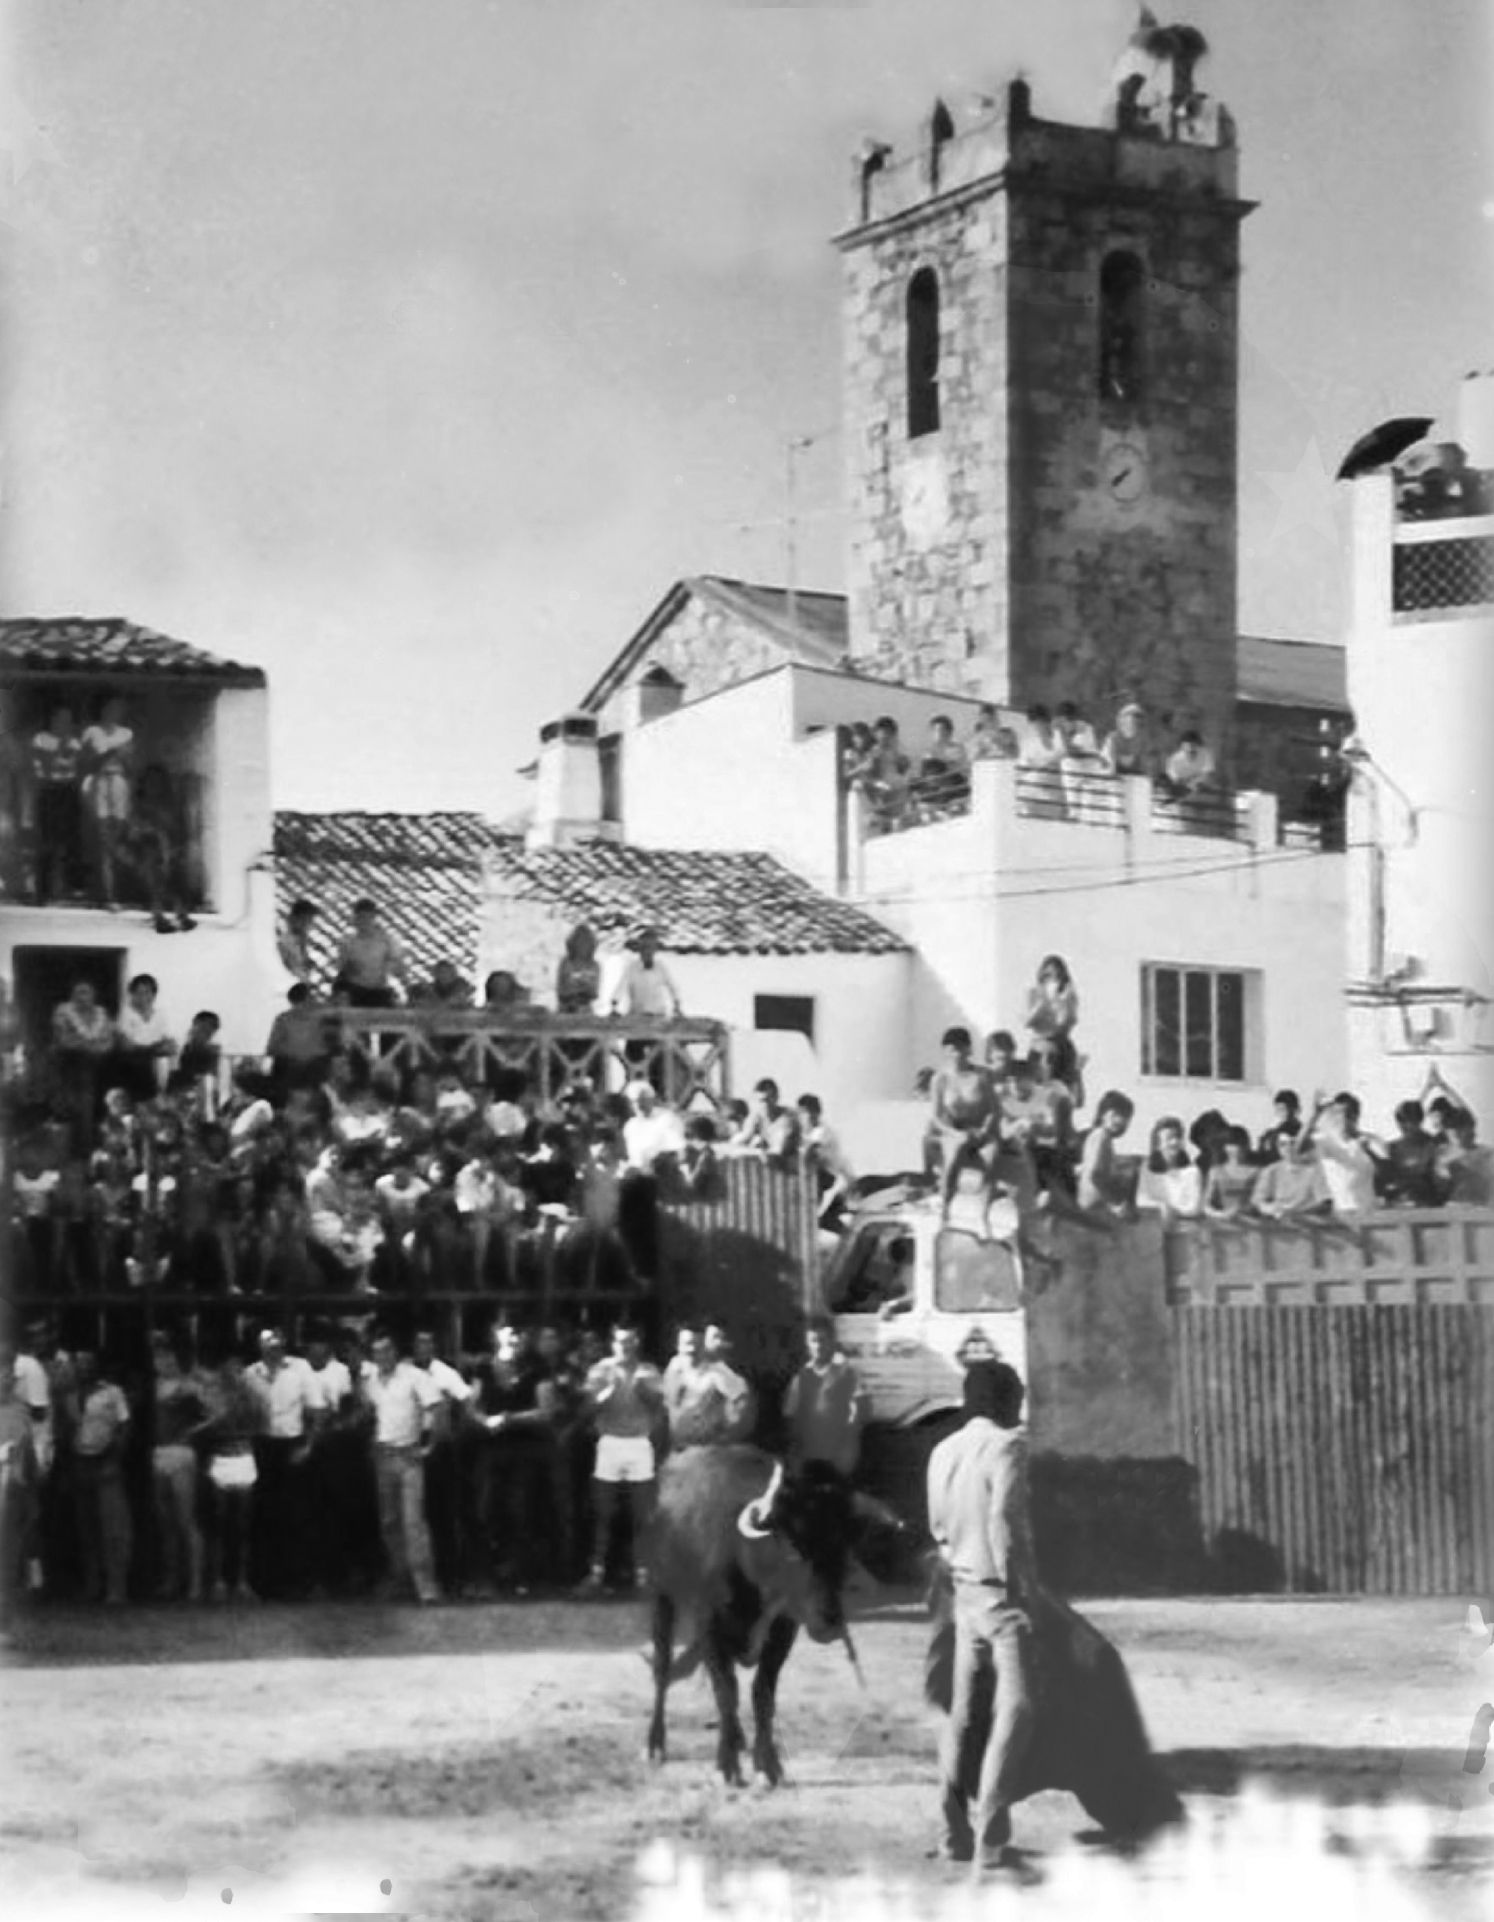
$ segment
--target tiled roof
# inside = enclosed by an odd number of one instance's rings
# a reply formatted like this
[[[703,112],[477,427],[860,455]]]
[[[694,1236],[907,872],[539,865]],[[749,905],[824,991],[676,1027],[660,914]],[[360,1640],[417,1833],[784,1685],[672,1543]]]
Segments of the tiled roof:
[[[1241,635],[1237,643],[1238,699],[1268,705],[1302,706],[1307,708],[1347,710],[1345,654],[1342,646]]]
[[[476,814],[444,813],[425,815],[279,812],[275,818],[277,910],[282,923],[292,901],[306,897],[320,910],[311,935],[311,952],[319,972],[330,977],[336,948],[351,924],[352,903],[366,895],[378,902],[383,920],[404,946],[414,979],[427,978],[438,959],[451,959],[471,981],[477,966],[483,890],[483,857],[494,840],[493,830]]]
[[[244,686],[264,685],[263,670],[216,656],[119,617],[98,618],[60,617],[48,619],[15,619],[0,621],[0,673],[66,674],[79,673],[186,677]]]
[[[503,832],[473,814],[280,813],[276,816],[277,896],[281,919],[293,900],[304,895],[321,909],[313,936],[313,957],[325,968],[350,919],[352,903],[365,894],[379,902],[385,921],[404,944],[416,975],[424,975],[440,957],[450,958],[470,977],[476,972],[485,866],[519,898],[546,903],[565,920],[587,920],[608,946],[642,923],[657,925],[666,950],[700,954],[890,953],[905,951],[906,943],[867,913],[821,893],[767,855],[748,852],[672,851],[598,842],[570,848],[527,851],[521,836]]]
[[[658,926],[664,948],[683,953],[887,953],[903,951],[908,944],[867,913],[820,892],[766,854],[750,852],[674,851],[603,842],[529,852],[518,838],[504,840],[497,850],[497,868],[522,897],[550,901],[567,916],[587,920],[601,937],[619,934],[642,922]]]

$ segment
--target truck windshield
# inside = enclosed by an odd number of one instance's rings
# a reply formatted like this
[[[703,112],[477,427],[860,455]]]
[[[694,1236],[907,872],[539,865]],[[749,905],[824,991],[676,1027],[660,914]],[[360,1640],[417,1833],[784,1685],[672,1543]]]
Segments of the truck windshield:
[[[881,1222],[862,1226],[826,1284],[830,1313],[875,1313],[885,1308],[912,1301],[915,1275],[915,1252],[913,1238],[901,1222]]]
[[[988,1312],[1019,1309],[1021,1305],[1020,1279],[1013,1251],[1000,1243],[945,1229],[937,1237],[935,1253],[935,1303],[938,1310],[950,1313]]]

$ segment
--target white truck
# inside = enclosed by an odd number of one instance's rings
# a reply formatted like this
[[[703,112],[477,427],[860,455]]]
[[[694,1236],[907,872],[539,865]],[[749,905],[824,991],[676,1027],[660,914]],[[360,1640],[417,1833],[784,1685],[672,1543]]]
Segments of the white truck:
[[[924,1473],[931,1448],[959,1423],[963,1369],[974,1359],[998,1357],[1027,1379],[1027,1341],[1020,1258],[1009,1242],[947,1225],[940,1197],[900,1197],[893,1193],[859,1210],[823,1270],[820,1287],[824,1309],[833,1319],[839,1348],[852,1363],[870,1399],[862,1467],[865,1484],[921,1525],[925,1512]]]

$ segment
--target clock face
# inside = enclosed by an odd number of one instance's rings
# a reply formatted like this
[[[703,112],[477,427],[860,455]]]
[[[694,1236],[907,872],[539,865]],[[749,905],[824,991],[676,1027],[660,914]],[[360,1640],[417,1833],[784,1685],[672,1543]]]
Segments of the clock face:
[[[1138,501],[1146,489],[1148,481],[1147,457],[1145,451],[1137,442],[1120,441],[1111,444],[1104,452],[1101,463],[1101,483],[1108,497],[1120,505],[1131,505]]]

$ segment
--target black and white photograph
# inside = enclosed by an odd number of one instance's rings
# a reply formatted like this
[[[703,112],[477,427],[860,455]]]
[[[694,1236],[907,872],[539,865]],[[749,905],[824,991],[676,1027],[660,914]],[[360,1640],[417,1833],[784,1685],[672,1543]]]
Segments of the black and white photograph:
[[[10,1914],[95,1922],[341,1915],[429,1922],[969,1922],[988,1915],[1482,1922],[1494,1912],[1494,297],[1494,5],[1451,0],[958,0],[0,0],[0,1878]]]

